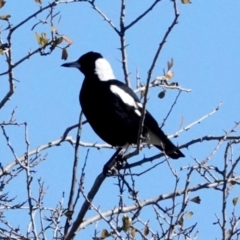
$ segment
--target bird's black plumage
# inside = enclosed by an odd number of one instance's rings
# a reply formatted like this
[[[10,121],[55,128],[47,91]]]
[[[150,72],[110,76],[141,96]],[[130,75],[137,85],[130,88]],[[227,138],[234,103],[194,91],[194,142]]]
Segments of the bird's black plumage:
[[[61,66],[68,67],[77,67],[85,76],[80,93],[79,97],[82,110],[93,130],[106,142],[114,146],[123,147],[129,144],[136,144],[138,135],[139,124],[142,110],[142,105],[136,94],[125,84],[115,79],[111,68],[108,62],[103,58],[101,54],[94,52],[88,52],[79,58],[76,62],[66,63]],[[174,159],[177,159],[184,156],[182,152],[172,143],[158,126],[157,122],[147,110],[146,112],[143,130],[143,135],[147,143],[152,144],[164,152],[170,157]]]

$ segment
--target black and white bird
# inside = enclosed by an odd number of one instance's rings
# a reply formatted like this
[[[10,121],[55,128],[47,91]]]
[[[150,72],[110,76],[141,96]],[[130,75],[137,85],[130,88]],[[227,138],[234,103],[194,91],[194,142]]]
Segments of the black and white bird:
[[[97,135],[110,145],[118,147],[125,147],[137,143],[140,119],[143,106],[136,94],[125,84],[117,80],[116,80],[111,67],[107,60],[99,53],[95,52],[88,52],[82,56],[76,61],[63,64],[64,67],[74,67],[80,70],[84,74],[85,78],[82,85],[79,98],[82,110],[87,120]],[[185,156],[168,138],[159,127],[157,122],[147,110],[146,113],[142,134],[147,144],[151,144],[158,148],[174,160]]]

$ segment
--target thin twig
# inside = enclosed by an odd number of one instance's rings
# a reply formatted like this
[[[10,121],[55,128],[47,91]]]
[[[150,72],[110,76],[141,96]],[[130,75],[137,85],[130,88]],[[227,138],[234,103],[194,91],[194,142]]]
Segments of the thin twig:
[[[37,227],[35,221],[35,215],[36,211],[34,210],[33,209],[33,203],[32,194],[31,185],[33,178],[31,175],[30,168],[29,157],[27,153],[25,156],[25,165],[26,181],[27,188],[28,202],[29,208],[30,222],[27,234],[28,235],[30,230],[32,230],[34,237],[34,239],[38,240],[39,238],[38,239]],[[28,138],[28,130],[26,122],[25,125],[25,137],[26,149],[26,153],[30,152],[29,151],[29,146],[30,146]]]
[[[127,63],[127,58],[126,47],[127,47],[126,43],[125,28],[124,23],[125,25],[125,14],[126,4],[126,0],[121,0],[121,4],[120,19],[120,33],[119,31],[120,39],[120,45],[121,45],[120,49],[122,57],[121,64],[122,62],[122,68],[124,73],[125,81],[126,85],[130,87],[131,86],[130,83],[128,68]]]
[[[204,189],[211,189],[223,185],[224,181],[223,180],[219,180],[211,183],[206,183],[198,184],[192,187],[186,188],[188,189],[177,190],[171,193],[167,194],[162,194],[155,198],[149,199],[147,199],[141,202],[141,207],[143,207],[148,206],[153,204],[156,205],[157,203],[167,199],[172,199],[174,195],[176,197],[182,196],[187,190],[188,193],[198,191]],[[104,212],[101,214],[105,217],[111,216],[112,214],[125,213],[131,212],[138,209],[140,207],[138,206],[134,204],[134,205],[127,206],[119,208],[115,208],[115,209]],[[85,228],[89,225],[101,219],[100,215],[96,215],[96,216],[88,218],[88,219],[80,224],[79,229],[79,230]],[[233,181],[235,182],[240,180],[239,176],[234,178],[230,178],[226,181],[229,183]]]
[[[138,140],[137,145],[138,151],[140,146],[141,141],[141,137],[144,123],[145,118],[145,114],[147,102],[147,98],[149,89],[150,82],[152,75],[153,70],[164,44],[165,43],[167,38],[171,32],[173,28],[177,23],[177,22],[179,15],[177,11],[176,10],[176,6],[174,5],[175,12],[175,16],[173,20],[173,21],[166,32],[161,42],[160,43],[153,59],[153,61],[148,72],[148,75],[146,84],[145,88],[143,105],[141,114],[141,118],[139,123]],[[174,0],[174,4],[175,4],[175,0]]]
[[[119,30],[118,30],[110,19],[96,6],[94,2],[96,1],[92,0],[92,1],[89,0],[88,3],[91,4],[91,5],[95,11],[97,11],[103,18],[114,30],[118,35],[120,34]]]
[[[69,232],[65,237],[64,240],[69,240],[73,239],[76,234],[76,233],[78,230],[80,225],[82,224],[83,220],[84,217],[89,208],[90,204],[91,200],[92,201],[106,177],[102,173],[100,174],[99,174],[94,183],[92,187],[87,196],[87,199],[89,200],[85,200],[81,208],[75,221],[74,221],[72,226]]]
[[[135,24],[138,22],[144,17],[152,10],[153,10],[153,8],[162,0],[155,0],[151,6],[144,12],[140,15],[134,20],[132,22],[126,26],[125,25],[125,30],[129,29],[130,28]]]
[[[74,154],[74,160],[72,172],[72,178],[70,191],[68,204],[68,208],[69,216],[67,217],[64,229],[64,235],[66,235],[70,226],[70,222],[72,218],[72,214],[74,210],[73,207],[73,202],[74,196],[77,180],[77,172],[79,156],[78,157],[79,151],[79,145],[81,134],[82,124],[82,120],[83,112],[81,111],[79,118],[79,124],[77,133],[75,149]]]
[[[177,96],[176,96],[175,100],[171,106],[167,114],[162,123],[160,127],[161,128],[164,126],[166,121],[170,115],[172,111],[174,106],[175,106],[180,95],[182,91],[179,91]]]

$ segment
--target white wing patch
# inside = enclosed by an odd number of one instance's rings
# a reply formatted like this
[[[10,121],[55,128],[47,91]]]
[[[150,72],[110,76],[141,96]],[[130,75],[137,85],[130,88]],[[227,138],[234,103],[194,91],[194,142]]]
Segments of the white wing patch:
[[[141,111],[138,109],[143,105],[140,103],[136,102],[132,96],[117,86],[113,85],[111,87],[110,85],[110,90],[116,95],[120,97],[123,102],[128,105],[135,108],[134,112],[138,115],[141,116]]]
[[[139,116],[141,116],[141,112],[137,109],[135,109],[135,113]]]
[[[142,108],[143,108],[143,107],[142,103],[138,102],[136,102],[139,107]]]
[[[95,72],[98,76],[101,81],[107,81],[113,79],[115,79],[115,77],[113,73],[113,71],[109,63],[106,59],[102,58],[98,59],[97,59],[95,63]]]

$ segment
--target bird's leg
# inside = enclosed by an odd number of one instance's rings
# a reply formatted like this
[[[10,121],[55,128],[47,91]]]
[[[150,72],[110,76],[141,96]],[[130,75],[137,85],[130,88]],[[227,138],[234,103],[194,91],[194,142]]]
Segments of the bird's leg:
[[[132,147],[132,145],[130,144],[126,147],[125,151],[124,151],[117,156],[116,159],[116,170],[119,170],[123,168],[124,166],[125,168],[126,162],[126,158],[128,155]]]
[[[119,159],[122,159],[122,154],[120,154],[123,149],[122,148],[118,148],[116,151],[106,164],[104,165],[103,170],[103,174],[107,176],[116,175],[118,173],[117,166],[116,166],[119,161]]]
[[[132,146],[130,143],[126,148],[122,155],[122,159],[124,159],[130,151],[132,147]]]
[[[118,149],[110,159],[104,166],[103,171],[104,174],[108,176],[112,175],[116,175],[118,174],[118,170],[122,169],[126,164],[126,157],[130,151],[132,146],[130,143],[126,148],[124,152],[123,150],[122,152],[123,148],[118,148]]]

